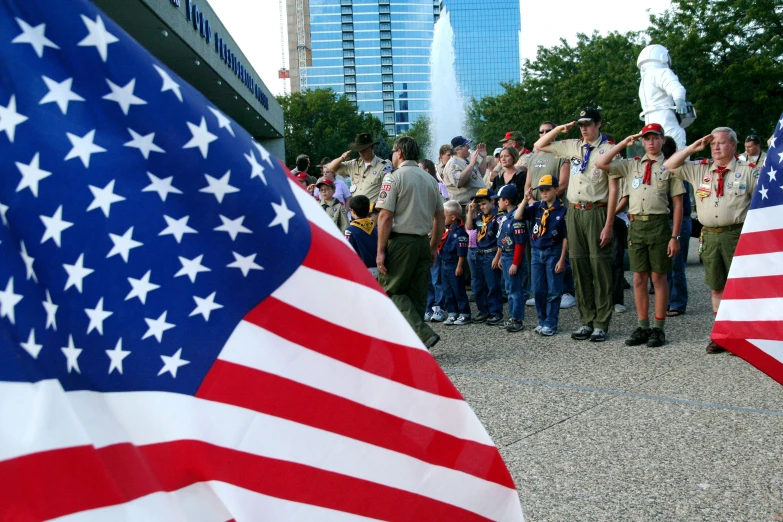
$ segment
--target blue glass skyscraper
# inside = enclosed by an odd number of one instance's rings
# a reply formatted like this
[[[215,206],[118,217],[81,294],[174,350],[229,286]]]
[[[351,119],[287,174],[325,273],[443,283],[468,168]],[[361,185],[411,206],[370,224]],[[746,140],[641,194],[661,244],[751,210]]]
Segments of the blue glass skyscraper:
[[[443,0],[440,7],[449,12],[454,35],[455,61],[457,80],[466,99],[498,95],[504,92],[500,82],[518,82],[520,78],[519,34],[521,29],[519,0]]]

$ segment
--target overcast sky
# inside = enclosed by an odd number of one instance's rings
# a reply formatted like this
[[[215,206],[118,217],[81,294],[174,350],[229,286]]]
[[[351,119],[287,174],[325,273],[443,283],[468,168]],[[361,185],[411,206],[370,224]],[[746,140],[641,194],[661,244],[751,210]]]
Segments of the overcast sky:
[[[670,6],[671,0],[661,0],[654,2],[631,0],[603,0],[597,3],[572,0],[562,0],[558,2],[523,2],[522,7],[522,29],[520,46],[523,59],[527,58],[533,60],[538,46],[550,47],[558,44],[561,37],[573,44],[577,32],[589,33],[596,29],[603,34],[615,30],[622,32],[640,30],[648,27],[649,13],[660,13]],[[283,92],[283,82],[278,79],[278,69],[283,66],[279,4],[278,0],[209,0],[210,4],[268,88],[276,95]],[[487,27],[487,38],[492,39],[492,27]],[[550,6],[556,6],[555,14],[550,10]],[[281,34],[286,35],[284,26]],[[288,67],[286,49],[286,67]]]

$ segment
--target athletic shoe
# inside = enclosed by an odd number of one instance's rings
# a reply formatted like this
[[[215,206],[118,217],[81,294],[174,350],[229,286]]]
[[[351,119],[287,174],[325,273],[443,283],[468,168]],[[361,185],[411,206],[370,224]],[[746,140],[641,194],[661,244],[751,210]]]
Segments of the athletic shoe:
[[[496,325],[500,324],[503,320],[503,316],[489,316],[485,323],[488,325]]]
[[[556,330],[549,327],[541,327],[540,334],[540,335],[545,336],[553,336],[556,334]]]
[[[578,329],[571,334],[571,338],[575,340],[586,340],[590,338],[593,332],[593,328],[587,325],[583,325]]]
[[[523,324],[521,321],[517,321],[517,320],[512,319],[510,320],[509,320],[507,325],[505,329],[509,332],[517,332],[523,330]]]
[[[560,309],[566,309],[571,308],[576,306],[576,301],[574,296],[566,293],[561,296]]]
[[[539,325],[535,327],[534,331],[536,334],[540,334],[543,327],[540,325]]]
[[[606,338],[606,332],[600,328],[596,328],[590,337],[590,341],[593,342],[604,342]]]
[[[625,313],[627,312],[627,308],[625,305],[621,304],[615,304],[614,307],[614,312],[619,313]]]
[[[486,321],[488,317],[488,316],[481,313],[480,313],[473,317],[473,322],[478,323],[482,323]]]
[[[637,327],[633,332],[630,338],[625,341],[625,346],[636,346],[641,345],[647,343],[650,338],[651,330],[648,328]]]
[[[471,322],[471,318],[469,316],[461,315],[452,323],[459,326],[468,324]]]
[[[441,309],[437,309],[433,312],[432,317],[432,322],[443,322],[446,318],[447,315],[445,311]]]
[[[534,298],[530,298],[525,302],[526,306],[535,306],[535,300]]]
[[[653,327],[651,331],[649,338],[646,344],[648,348],[649,347],[653,348],[662,346],[665,342],[665,334],[663,329]]]
[[[432,318],[433,314],[433,311],[431,310],[427,310],[429,311],[425,312],[423,320],[426,322],[430,322]]]
[[[456,316],[450,316],[446,318],[446,320],[442,323],[445,325],[454,325],[457,318]]]

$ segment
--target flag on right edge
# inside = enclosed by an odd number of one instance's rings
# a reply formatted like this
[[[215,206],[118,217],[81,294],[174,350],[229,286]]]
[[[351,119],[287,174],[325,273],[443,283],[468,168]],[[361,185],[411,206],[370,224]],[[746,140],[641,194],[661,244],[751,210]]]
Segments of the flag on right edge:
[[[783,385],[783,116],[782,114],[768,148],[767,155],[731,266],[723,296],[712,332],[712,340],[749,362]]]

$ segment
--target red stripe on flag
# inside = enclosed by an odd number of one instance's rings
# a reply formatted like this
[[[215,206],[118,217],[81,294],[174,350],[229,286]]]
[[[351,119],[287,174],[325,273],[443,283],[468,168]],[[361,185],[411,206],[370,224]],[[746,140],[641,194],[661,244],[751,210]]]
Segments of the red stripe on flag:
[[[731,300],[760,299],[765,298],[776,298],[783,297],[783,274],[776,276],[763,276],[743,278],[729,278],[724,289],[724,301],[728,295]]]
[[[337,277],[361,284],[385,294],[383,290],[364,264],[356,252],[347,244],[332,236],[310,222],[311,236],[311,246],[304,261],[303,266]]]
[[[431,464],[460,471],[514,490],[514,483],[496,447],[465,440],[393,415],[276,375],[218,359],[200,386],[196,396],[203,399],[235,405],[341,435],[412,457]]]
[[[445,397],[463,400],[463,398],[430,354],[426,351],[395,344],[377,338],[352,331],[309,314],[270,296],[248,313],[244,320],[263,328],[289,341],[326,356],[378,376],[424,391]]]
[[[713,334],[713,339],[721,346],[737,355],[763,372],[782,385],[783,385],[783,364],[746,340],[733,338],[727,339],[718,339]]]
[[[783,229],[770,230],[748,233],[743,233],[735,251],[735,256],[772,253],[783,251]]]
[[[783,321],[732,321],[722,320],[714,322],[712,337],[719,345],[724,346],[720,340],[736,338],[740,336],[744,339],[753,339],[774,340],[783,341]]]
[[[178,490],[193,484],[210,480],[220,481],[273,497],[384,520],[441,520],[484,521],[488,519],[458,507],[423,496],[359,479],[291,462],[253,455],[196,441],[178,441],[137,447],[130,444],[120,444],[97,449],[89,445],[38,453],[0,462],[0,503],[4,520],[43,520],[87,510],[119,504],[157,492]]]

